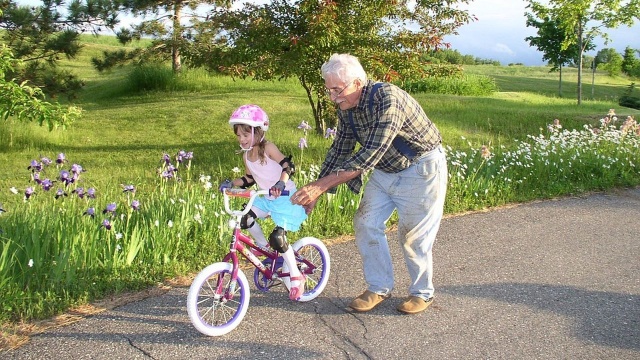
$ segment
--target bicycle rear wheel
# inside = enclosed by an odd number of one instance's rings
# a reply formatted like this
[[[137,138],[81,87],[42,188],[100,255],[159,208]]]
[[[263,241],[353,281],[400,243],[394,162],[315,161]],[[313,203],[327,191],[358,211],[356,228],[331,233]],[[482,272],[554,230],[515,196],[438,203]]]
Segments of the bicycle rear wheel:
[[[231,288],[232,280],[232,264],[221,262],[210,265],[201,271],[195,278],[190,287],[187,300],[187,309],[191,322],[198,331],[207,336],[220,336],[228,333],[237,327],[243,319],[247,311],[250,299],[249,283],[243,272],[239,270],[235,287]],[[229,295],[234,296],[229,299]]]
[[[312,237],[306,237],[297,241],[292,245],[294,250],[310,264],[301,261],[297,264],[301,271],[306,276],[305,292],[298,301],[302,302],[306,302],[314,299],[321,294],[328,282],[330,271],[330,256],[326,247],[319,239]],[[290,281],[288,277],[283,277],[282,280],[288,290],[290,287]],[[286,262],[283,265],[283,272],[289,272]]]

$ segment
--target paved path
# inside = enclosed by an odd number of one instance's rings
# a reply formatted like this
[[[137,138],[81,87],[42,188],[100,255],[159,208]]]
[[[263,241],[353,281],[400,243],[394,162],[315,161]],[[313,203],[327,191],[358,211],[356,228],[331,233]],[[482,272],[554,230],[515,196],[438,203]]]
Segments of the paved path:
[[[213,338],[202,336],[190,325],[185,306],[187,288],[175,287],[163,295],[131,303],[35,336],[21,348],[0,354],[1,358],[20,359],[402,359],[640,359],[640,188],[530,204],[444,219],[435,248],[436,301],[430,309],[419,315],[402,315],[394,309],[402,299],[408,286],[407,274],[396,244],[391,247],[395,253],[397,286],[392,298],[369,313],[357,314],[348,311],[346,305],[364,289],[359,260],[353,240],[328,247],[333,261],[330,283],[320,297],[310,303],[293,303],[280,288],[268,293],[253,290],[251,304],[244,320],[236,330],[225,336]]]

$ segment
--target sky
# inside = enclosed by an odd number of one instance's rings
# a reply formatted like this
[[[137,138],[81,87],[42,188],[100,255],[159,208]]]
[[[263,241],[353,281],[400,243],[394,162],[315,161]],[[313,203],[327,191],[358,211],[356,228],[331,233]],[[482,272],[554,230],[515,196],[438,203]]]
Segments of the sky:
[[[451,48],[457,50],[464,55],[471,55],[484,59],[498,60],[504,65],[511,63],[522,63],[529,66],[544,65],[542,58],[543,54],[534,47],[530,47],[525,39],[527,36],[536,36],[537,28],[527,27],[525,14],[528,1],[522,0],[475,0],[463,8],[476,15],[478,20],[459,28],[459,35],[445,37],[445,41],[451,43]],[[621,55],[627,46],[636,49],[640,49],[640,20],[632,27],[621,26],[617,29],[605,29],[611,40],[606,46],[601,39],[596,39],[596,50],[587,54],[593,56],[600,50],[604,48],[615,48]]]
[[[459,34],[445,37],[445,41],[451,44],[451,48],[457,50],[464,55],[470,55],[484,59],[497,60],[506,65],[513,63],[521,63],[529,66],[544,65],[542,58],[543,54],[534,47],[530,47],[525,39],[528,36],[536,36],[536,28],[526,27],[526,6],[529,2],[525,0],[473,0],[467,5],[460,7],[477,16],[477,21],[461,26],[458,30]],[[612,41],[605,45],[601,38],[596,39],[596,50],[587,54],[593,56],[600,50],[604,48],[615,48],[621,55],[626,47],[629,46],[634,49],[640,49],[640,20],[632,27],[621,26],[617,29],[605,29]],[[38,4],[42,1],[34,0],[17,0],[18,4]],[[265,3],[269,0],[244,0],[240,2]],[[122,19],[124,24],[132,19]],[[548,3],[544,0],[540,0],[541,3]]]

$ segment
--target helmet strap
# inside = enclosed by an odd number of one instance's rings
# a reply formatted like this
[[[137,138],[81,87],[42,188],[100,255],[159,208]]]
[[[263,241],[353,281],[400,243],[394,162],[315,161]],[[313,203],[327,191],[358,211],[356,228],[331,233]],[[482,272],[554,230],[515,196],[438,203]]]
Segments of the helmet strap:
[[[242,151],[247,152],[252,150],[255,139],[254,137],[255,133],[255,127],[251,127],[251,146],[250,144],[249,148],[244,148],[240,145]],[[264,133],[260,141],[261,142],[264,140],[265,136]]]

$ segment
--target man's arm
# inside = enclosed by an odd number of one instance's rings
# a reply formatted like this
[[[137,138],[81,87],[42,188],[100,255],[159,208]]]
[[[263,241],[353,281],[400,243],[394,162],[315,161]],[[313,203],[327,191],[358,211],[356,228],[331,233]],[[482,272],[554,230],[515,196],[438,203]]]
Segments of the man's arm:
[[[361,175],[363,170],[338,170],[338,171],[329,173],[329,174],[309,184],[304,186],[298,190],[291,197],[291,203],[302,205],[307,211],[307,213],[311,212],[319,196],[321,195],[330,189],[347,182]]]

